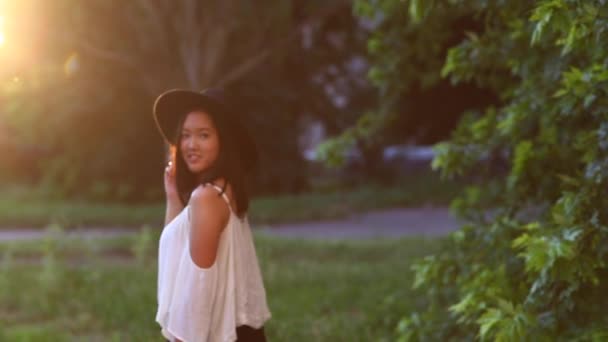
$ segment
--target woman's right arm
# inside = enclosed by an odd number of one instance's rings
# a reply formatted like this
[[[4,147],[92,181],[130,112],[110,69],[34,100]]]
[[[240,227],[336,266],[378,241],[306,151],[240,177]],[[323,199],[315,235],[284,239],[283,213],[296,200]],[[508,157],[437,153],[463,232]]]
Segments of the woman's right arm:
[[[165,220],[164,224],[165,226],[170,222],[183,210],[184,206],[179,203],[175,203],[167,201],[166,209]]]
[[[175,168],[172,162],[169,162],[165,169],[164,180],[164,184],[166,196],[166,209],[165,220],[164,224],[165,226],[170,222],[183,210],[184,206],[179,198],[176,184],[175,173]]]

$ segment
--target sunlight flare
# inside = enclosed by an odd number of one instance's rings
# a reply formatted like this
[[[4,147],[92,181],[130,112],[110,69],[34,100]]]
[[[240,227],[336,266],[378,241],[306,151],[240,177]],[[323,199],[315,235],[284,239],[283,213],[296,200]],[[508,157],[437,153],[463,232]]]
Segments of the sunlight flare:
[[[0,47],[4,46],[6,38],[5,39],[4,26],[4,18],[1,14],[0,16]]]

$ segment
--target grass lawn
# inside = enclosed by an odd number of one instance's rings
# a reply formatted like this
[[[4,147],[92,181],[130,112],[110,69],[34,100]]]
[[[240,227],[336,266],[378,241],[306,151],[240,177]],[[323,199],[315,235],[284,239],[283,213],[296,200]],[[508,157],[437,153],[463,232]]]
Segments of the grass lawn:
[[[135,237],[125,237],[108,240],[70,240],[61,236],[61,231],[55,231],[56,237],[34,242],[0,243],[0,341],[162,341],[154,317],[156,310],[156,257],[158,233],[148,230]],[[412,274],[409,268],[413,260],[436,251],[440,240],[421,239],[379,240],[343,242],[285,240],[257,235],[256,243],[273,318],[265,325],[269,341],[392,341],[394,327],[402,315],[424,305],[424,296],[411,290]]]
[[[427,205],[447,205],[454,196],[458,193],[462,186],[453,182],[441,182],[436,174],[426,174],[415,177],[407,177],[398,184],[390,187],[370,184],[340,191],[318,191],[304,194],[254,198],[251,203],[250,220],[255,224],[266,224],[317,220],[344,217],[351,213],[391,207],[411,207]],[[145,224],[157,226],[163,223],[165,207],[164,203],[157,203],[141,205],[107,204],[62,200],[41,199],[37,196],[28,195],[28,189],[16,189],[4,191],[0,198],[0,227],[44,227],[50,222],[69,227],[86,225],[109,226],[141,226]]]

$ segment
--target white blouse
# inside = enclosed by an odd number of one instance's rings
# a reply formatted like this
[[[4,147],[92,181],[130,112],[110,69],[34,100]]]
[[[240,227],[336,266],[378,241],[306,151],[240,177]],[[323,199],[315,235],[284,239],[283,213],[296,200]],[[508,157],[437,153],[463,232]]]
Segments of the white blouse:
[[[189,248],[190,214],[190,207],[188,204],[164,229],[160,238],[158,268],[158,309],[155,320],[160,324],[162,335],[172,342],[177,338],[185,342],[232,342],[237,339],[236,326],[247,325],[256,329],[262,327],[271,316],[266,300],[266,295],[250,228],[247,218],[241,219],[230,209],[230,218],[220,237],[216,260],[210,268],[201,268],[192,261]],[[230,208],[230,202],[224,192],[223,196]],[[220,192],[220,188],[212,185]]]

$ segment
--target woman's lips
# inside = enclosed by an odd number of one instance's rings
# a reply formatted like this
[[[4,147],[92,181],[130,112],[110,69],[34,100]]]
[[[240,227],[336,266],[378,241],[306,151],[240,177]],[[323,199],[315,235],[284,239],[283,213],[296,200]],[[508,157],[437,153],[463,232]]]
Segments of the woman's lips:
[[[187,157],[187,161],[190,163],[195,163],[197,162],[202,158],[198,155],[188,155]]]

